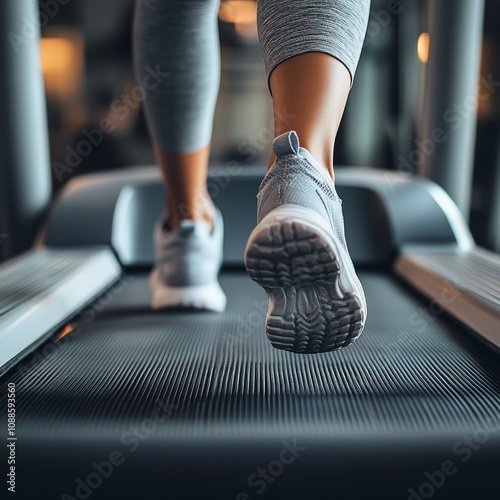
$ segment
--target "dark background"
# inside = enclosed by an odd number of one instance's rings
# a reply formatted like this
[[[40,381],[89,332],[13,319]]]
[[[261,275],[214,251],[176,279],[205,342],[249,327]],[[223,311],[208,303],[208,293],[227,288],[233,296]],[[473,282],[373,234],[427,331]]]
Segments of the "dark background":
[[[65,5],[60,5],[58,11],[42,17],[42,57],[46,88],[52,162],[64,163],[69,148],[73,147],[106,116],[114,120],[116,131],[105,135],[101,144],[73,170],[62,175],[53,167],[53,183],[57,192],[74,175],[132,165],[154,163],[151,147],[139,101],[135,102],[126,118],[117,118],[112,109],[113,102],[130,93],[135,85],[131,59],[131,27],[135,0],[71,0]],[[398,156],[406,157],[413,150],[421,109],[425,46],[419,55],[417,49],[419,36],[425,31],[425,1],[401,0],[401,14],[390,14],[387,0],[372,0],[372,9],[365,46],[336,145],[335,161],[336,165],[356,165],[398,170]],[[222,66],[220,94],[215,117],[212,147],[212,162],[223,162],[235,159],[249,165],[248,157],[237,153],[240,142],[259,134],[263,148],[253,163],[266,163],[271,145],[269,130],[272,122],[271,104],[256,32],[254,1],[227,2],[219,20]],[[473,195],[469,219],[476,243],[499,252],[500,246],[500,93],[493,92],[489,99],[479,102]],[[481,74],[500,82],[500,29],[500,1],[486,0]],[[248,22],[232,23],[236,11]],[[41,11],[45,12],[47,0],[39,0]]]

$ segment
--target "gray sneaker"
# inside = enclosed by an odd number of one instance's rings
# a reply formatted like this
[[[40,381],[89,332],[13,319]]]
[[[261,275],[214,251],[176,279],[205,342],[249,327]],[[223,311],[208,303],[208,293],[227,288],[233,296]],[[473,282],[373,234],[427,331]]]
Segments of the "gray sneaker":
[[[149,277],[149,283],[152,295],[152,305],[153,309],[176,308],[192,308],[222,312],[226,305],[226,297],[218,281],[218,273],[222,264],[223,246],[223,217],[217,208],[212,230],[205,221],[184,220],[180,222],[180,228],[175,231],[166,231],[163,227],[163,219],[156,224],[154,237],[156,254],[156,264]]]
[[[250,277],[267,291],[269,299],[266,327],[267,336],[274,347],[298,353],[312,353],[333,351],[349,345],[358,338],[364,328],[367,312],[365,296],[349,255],[345,239],[341,201],[336,192],[333,181],[306,149],[300,147],[296,132],[288,132],[277,137],[273,143],[276,160],[261,183],[257,197],[257,225],[251,234],[245,250],[245,264]]]

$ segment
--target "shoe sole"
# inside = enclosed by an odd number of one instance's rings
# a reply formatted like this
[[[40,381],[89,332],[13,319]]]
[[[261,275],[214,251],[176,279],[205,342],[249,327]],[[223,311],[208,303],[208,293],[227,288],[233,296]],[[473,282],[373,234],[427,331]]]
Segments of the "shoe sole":
[[[154,310],[173,309],[195,309],[218,312],[224,312],[227,300],[223,291],[218,282],[211,283],[204,285],[181,287],[173,287],[164,284],[160,278],[158,269],[154,269],[150,275],[149,280],[149,285],[152,292],[152,300],[151,305]]]
[[[331,352],[352,344],[362,332],[366,315],[366,310],[358,290],[361,286],[355,275],[353,265],[347,263],[348,256],[340,250],[325,221],[313,210],[294,205],[283,205],[270,212],[251,233],[245,252],[245,263],[249,276],[266,291],[269,297],[269,305],[266,320],[266,334],[273,347],[297,353],[308,353]]]

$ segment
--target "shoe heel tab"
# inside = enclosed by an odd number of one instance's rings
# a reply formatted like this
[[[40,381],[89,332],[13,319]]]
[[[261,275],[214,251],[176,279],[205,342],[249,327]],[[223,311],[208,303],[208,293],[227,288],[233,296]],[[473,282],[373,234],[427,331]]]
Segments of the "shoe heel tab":
[[[273,150],[277,157],[280,157],[293,154],[298,156],[300,149],[299,140],[297,135],[295,131],[291,131],[280,135],[274,139],[273,144]]]
[[[179,235],[184,236],[188,236],[194,234],[197,228],[197,224],[195,220],[187,219],[183,220],[181,220],[179,224]]]

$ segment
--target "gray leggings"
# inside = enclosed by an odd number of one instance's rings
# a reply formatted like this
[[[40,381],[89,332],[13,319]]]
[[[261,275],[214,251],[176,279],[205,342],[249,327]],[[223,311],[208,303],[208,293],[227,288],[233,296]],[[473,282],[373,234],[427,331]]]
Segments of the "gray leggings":
[[[220,79],[220,62],[217,23],[219,0],[137,0],[134,31],[134,56],[136,76],[139,82],[149,82],[144,103],[147,121],[153,142],[164,151],[175,153],[186,153],[195,151],[207,145],[211,138],[213,117]],[[257,0],[259,37],[266,70],[268,77],[277,65],[290,58],[307,52],[320,52],[329,54],[340,60],[354,77],[365,35],[370,5],[370,0]]]

